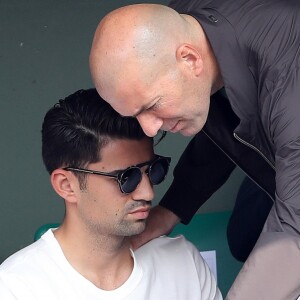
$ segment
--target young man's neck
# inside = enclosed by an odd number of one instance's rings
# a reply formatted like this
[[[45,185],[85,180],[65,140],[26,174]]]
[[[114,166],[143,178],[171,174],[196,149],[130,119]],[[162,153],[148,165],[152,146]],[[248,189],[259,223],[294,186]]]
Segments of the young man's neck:
[[[129,277],[133,269],[133,259],[130,250],[130,244],[128,238],[118,237],[111,237],[89,234],[74,229],[74,227],[70,230],[68,224],[63,224],[60,228],[56,230],[54,234],[66,258],[75,270],[98,287],[104,290],[112,290],[117,288],[123,284]]]

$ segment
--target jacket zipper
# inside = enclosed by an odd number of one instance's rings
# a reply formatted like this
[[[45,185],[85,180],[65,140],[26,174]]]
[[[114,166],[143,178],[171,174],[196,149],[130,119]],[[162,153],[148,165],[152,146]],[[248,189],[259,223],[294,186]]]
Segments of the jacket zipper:
[[[274,172],[275,170],[276,172],[275,167],[262,152],[251,144],[247,142],[242,139],[235,133],[233,133],[235,139],[236,139],[243,144],[254,150],[258,153],[259,153],[261,157],[263,157],[266,162],[274,169]]]
[[[262,187],[242,168],[218,145],[205,131],[205,130],[202,129],[203,133],[222,151],[231,161],[243,171],[246,175],[247,176],[259,186],[270,198],[271,199],[274,201],[273,197]],[[240,138],[234,133],[234,138],[235,138],[240,142],[251,148],[259,153],[267,162],[275,171],[275,167],[272,164],[257,148],[250,144],[246,142]]]

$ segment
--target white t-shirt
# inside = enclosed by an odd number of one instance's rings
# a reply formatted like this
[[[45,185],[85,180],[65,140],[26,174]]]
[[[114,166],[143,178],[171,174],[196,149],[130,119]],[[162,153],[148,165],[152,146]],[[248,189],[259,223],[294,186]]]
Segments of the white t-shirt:
[[[7,300],[15,299],[22,300],[118,300],[143,300],[147,299],[156,300],[196,300],[223,299],[212,274],[196,248],[182,236],[174,238],[160,237],[149,242],[131,254],[134,260],[134,268],[128,280],[120,287],[111,291],[101,290],[75,270],[66,259],[59,244],[50,229],[36,242],[12,255],[0,265],[0,300]]]

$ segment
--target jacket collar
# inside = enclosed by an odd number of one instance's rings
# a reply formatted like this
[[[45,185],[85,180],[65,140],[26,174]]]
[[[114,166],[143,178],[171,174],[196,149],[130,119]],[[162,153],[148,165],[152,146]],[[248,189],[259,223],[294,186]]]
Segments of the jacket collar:
[[[246,139],[251,139],[252,133],[256,131],[257,111],[256,102],[257,104],[257,88],[255,80],[246,63],[248,59],[245,57],[246,49],[242,49],[236,38],[236,33],[229,22],[220,14],[216,11],[212,9],[202,9],[200,13],[191,11],[188,13],[192,16],[197,19],[203,28],[211,44],[220,67],[221,73],[223,79],[226,92],[233,110],[241,121],[234,131],[238,134],[242,136]]]

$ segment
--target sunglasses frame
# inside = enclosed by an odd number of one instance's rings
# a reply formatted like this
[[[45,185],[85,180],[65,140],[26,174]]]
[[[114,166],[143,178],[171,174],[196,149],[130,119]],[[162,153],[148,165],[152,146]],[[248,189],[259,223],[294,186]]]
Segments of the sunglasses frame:
[[[153,164],[160,160],[165,160],[167,163],[167,169],[164,177],[160,183],[157,184],[160,184],[165,179],[167,175],[169,170],[169,166],[171,161],[171,157],[167,157],[158,155],[155,155],[155,158],[149,161],[132,166],[129,167],[123,170],[107,172],[104,172],[93,170],[83,168],[71,167],[73,166],[64,167],[63,170],[70,171],[88,173],[86,174],[91,174],[103,176],[114,178],[117,180],[120,190],[123,194],[129,194],[133,192],[137,187],[141,181],[142,177],[142,176],[140,178],[140,179],[135,188],[132,192],[125,192],[122,187],[122,178],[127,171],[133,169],[138,169],[140,173],[142,175],[142,173],[141,168],[147,165],[149,166],[145,172],[147,174],[151,184],[155,185],[155,183],[153,183],[149,174],[150,174]]]

